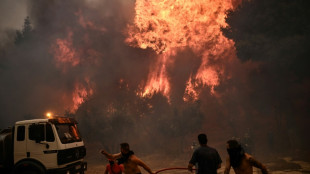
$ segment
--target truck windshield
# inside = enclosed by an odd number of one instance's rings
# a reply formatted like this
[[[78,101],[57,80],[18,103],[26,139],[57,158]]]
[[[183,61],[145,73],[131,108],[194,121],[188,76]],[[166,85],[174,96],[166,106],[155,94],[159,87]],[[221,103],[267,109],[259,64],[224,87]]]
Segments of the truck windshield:
[[[62,143],[65,144],[69,143],[82,141],[78,130],[76,124],[55,124],[55,126],[57,130],[58,135]]]

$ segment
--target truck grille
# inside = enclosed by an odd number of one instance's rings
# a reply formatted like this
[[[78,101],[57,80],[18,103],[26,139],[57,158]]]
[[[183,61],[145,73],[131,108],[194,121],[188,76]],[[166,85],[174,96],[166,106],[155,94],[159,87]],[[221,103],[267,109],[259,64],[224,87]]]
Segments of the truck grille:
[[[57,156],[57,160],[59,166],[60,165],[75,161],[84,158],[86,154],[86,150],[85,146],[81,146],[81,147],[72,148],[63,150],[58,150]]]

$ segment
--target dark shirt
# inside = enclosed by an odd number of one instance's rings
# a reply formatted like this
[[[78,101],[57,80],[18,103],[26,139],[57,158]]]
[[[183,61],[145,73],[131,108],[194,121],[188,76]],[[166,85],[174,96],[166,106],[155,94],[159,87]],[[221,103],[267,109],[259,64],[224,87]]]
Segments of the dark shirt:
[[[201,146],[195,150],[189,163],[193,164],[194,166],[197,162],[198,166],[198,174],[217,174],[217,170],[220,163],[221,165],[222,161],[216,149],[206,146]]]

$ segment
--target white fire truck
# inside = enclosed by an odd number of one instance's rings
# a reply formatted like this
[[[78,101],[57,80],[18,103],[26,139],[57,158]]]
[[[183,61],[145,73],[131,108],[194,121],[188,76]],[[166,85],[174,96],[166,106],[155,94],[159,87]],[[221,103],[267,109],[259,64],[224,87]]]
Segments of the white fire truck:
[[[83,174],[87,169],[87,164],[84,160],[86,153],[86,149],[77,128],[77,123],[73,118],[61,117],[56,118],[44,119],[37,119],[21,121],[16,122],[12,128],[1,130],[0,135],[0,173],[8,172],[18,174],[38,174],[57,173],[72,174],[78,173]]]

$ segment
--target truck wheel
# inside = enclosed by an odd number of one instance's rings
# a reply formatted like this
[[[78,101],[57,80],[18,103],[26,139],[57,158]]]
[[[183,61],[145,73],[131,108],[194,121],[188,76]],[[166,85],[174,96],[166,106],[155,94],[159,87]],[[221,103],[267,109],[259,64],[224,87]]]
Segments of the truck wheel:
[[[21,174],[39,174],[35,171],[29,170],[25,170],[24,172],[23,170]]]
[[[38,169],[23,169],[25,170],[20,170],[16,173],[14,174],[45,174],[45,171]]]
[[[27,162],[22,162],[22,163],[15,167],[14,172],[14,174],[44,174],[46,173],[44,168],[39,164],[35,162],[29,161],[25,161]]]

